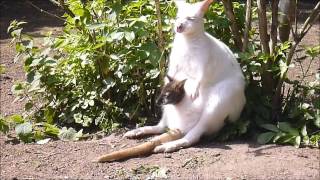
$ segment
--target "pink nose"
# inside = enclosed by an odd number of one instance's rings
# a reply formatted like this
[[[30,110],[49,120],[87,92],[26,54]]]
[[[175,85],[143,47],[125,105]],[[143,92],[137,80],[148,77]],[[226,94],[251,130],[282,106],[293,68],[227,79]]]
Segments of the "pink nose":
[[[176,26],[176,32],[180,33],[183,32],[184,29],[183,24],[178,24],[180,25]]]

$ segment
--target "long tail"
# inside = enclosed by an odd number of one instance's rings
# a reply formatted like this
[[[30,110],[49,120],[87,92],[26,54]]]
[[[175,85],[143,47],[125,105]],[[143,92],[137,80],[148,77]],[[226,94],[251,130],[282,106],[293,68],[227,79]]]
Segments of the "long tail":
[[[136,146],[121,150],[117,151],[104,155],[100,156],[95,162],[100,162],[100,163],[104,162],[108,162],[126,159],[143,155],[147,155],[152,153],[153,149],[157,146],[161,144],[179,139],[183,136],[180,130],[176,129],[175,130],[171,130],[166,133],[163,134],[154,138],[150,141]]]

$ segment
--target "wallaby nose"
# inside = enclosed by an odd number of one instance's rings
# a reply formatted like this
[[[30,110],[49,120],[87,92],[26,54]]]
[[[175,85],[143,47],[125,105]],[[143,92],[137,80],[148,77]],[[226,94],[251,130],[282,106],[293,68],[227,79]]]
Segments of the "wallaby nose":
[[[163,98],[160,97],[156,99],[156,105],[160,106],[163,105]]]
[[[176,27],[176,32],[180,33],[183,32],[184,28],[183,24],[181,23],[179,23]]]

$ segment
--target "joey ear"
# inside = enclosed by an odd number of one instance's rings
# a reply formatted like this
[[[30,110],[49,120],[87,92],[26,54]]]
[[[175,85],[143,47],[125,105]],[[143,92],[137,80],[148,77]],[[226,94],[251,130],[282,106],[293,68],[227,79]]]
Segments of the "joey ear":
[[[183,80],[178,83],[180,88],[183,88],[185,83],[187,79],[185,79]]]
[[[173,81],[173,78],[171,76],[167,75],[166,76],[169,81],[169,82]]]
[[[185,79],[181,81],[181,84],[184,85],[187,80],[188,79]]]
[[[200,11],[204,14],[206,13],[209,8],[209,6],[210,6],[213,1],[214,3],[214,0],[205,0],[201,2],[199,2],[200,7]]]

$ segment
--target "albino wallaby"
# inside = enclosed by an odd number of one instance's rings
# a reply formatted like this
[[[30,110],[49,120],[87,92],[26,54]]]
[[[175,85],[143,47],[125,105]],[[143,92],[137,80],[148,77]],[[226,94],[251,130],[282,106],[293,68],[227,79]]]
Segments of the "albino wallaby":
[[[238,119],[244,106],[246,101],[244,93],[245,85],[245,81],[240,66],[237,62],[232,52],[224,43],[213,37],[204,31],[204,22],[203,17],[213,0],[205,0],[201,2],[190,4],[180,0],[175,2],[178,8],[177,16],[175,24],[175,35],[169,61],[168,75],[179,81],[187,79],[184,85],[185,94],[182,100],[176,104],[169,104],[163,105],[163,113],[162,118],[157,126],[149,126],[143,127],[127,132],[124,136],[131,138],[147,134],[156,134],[163,133],[166,128],[173,129],[178,129],[182,132],[183,137],[174,141],[164,143],[154,148],[154,152],[171,152],[191,145],[197,143],[202,135],[211,134],[216,132],[223,127],[226,118],[233,122]]]

